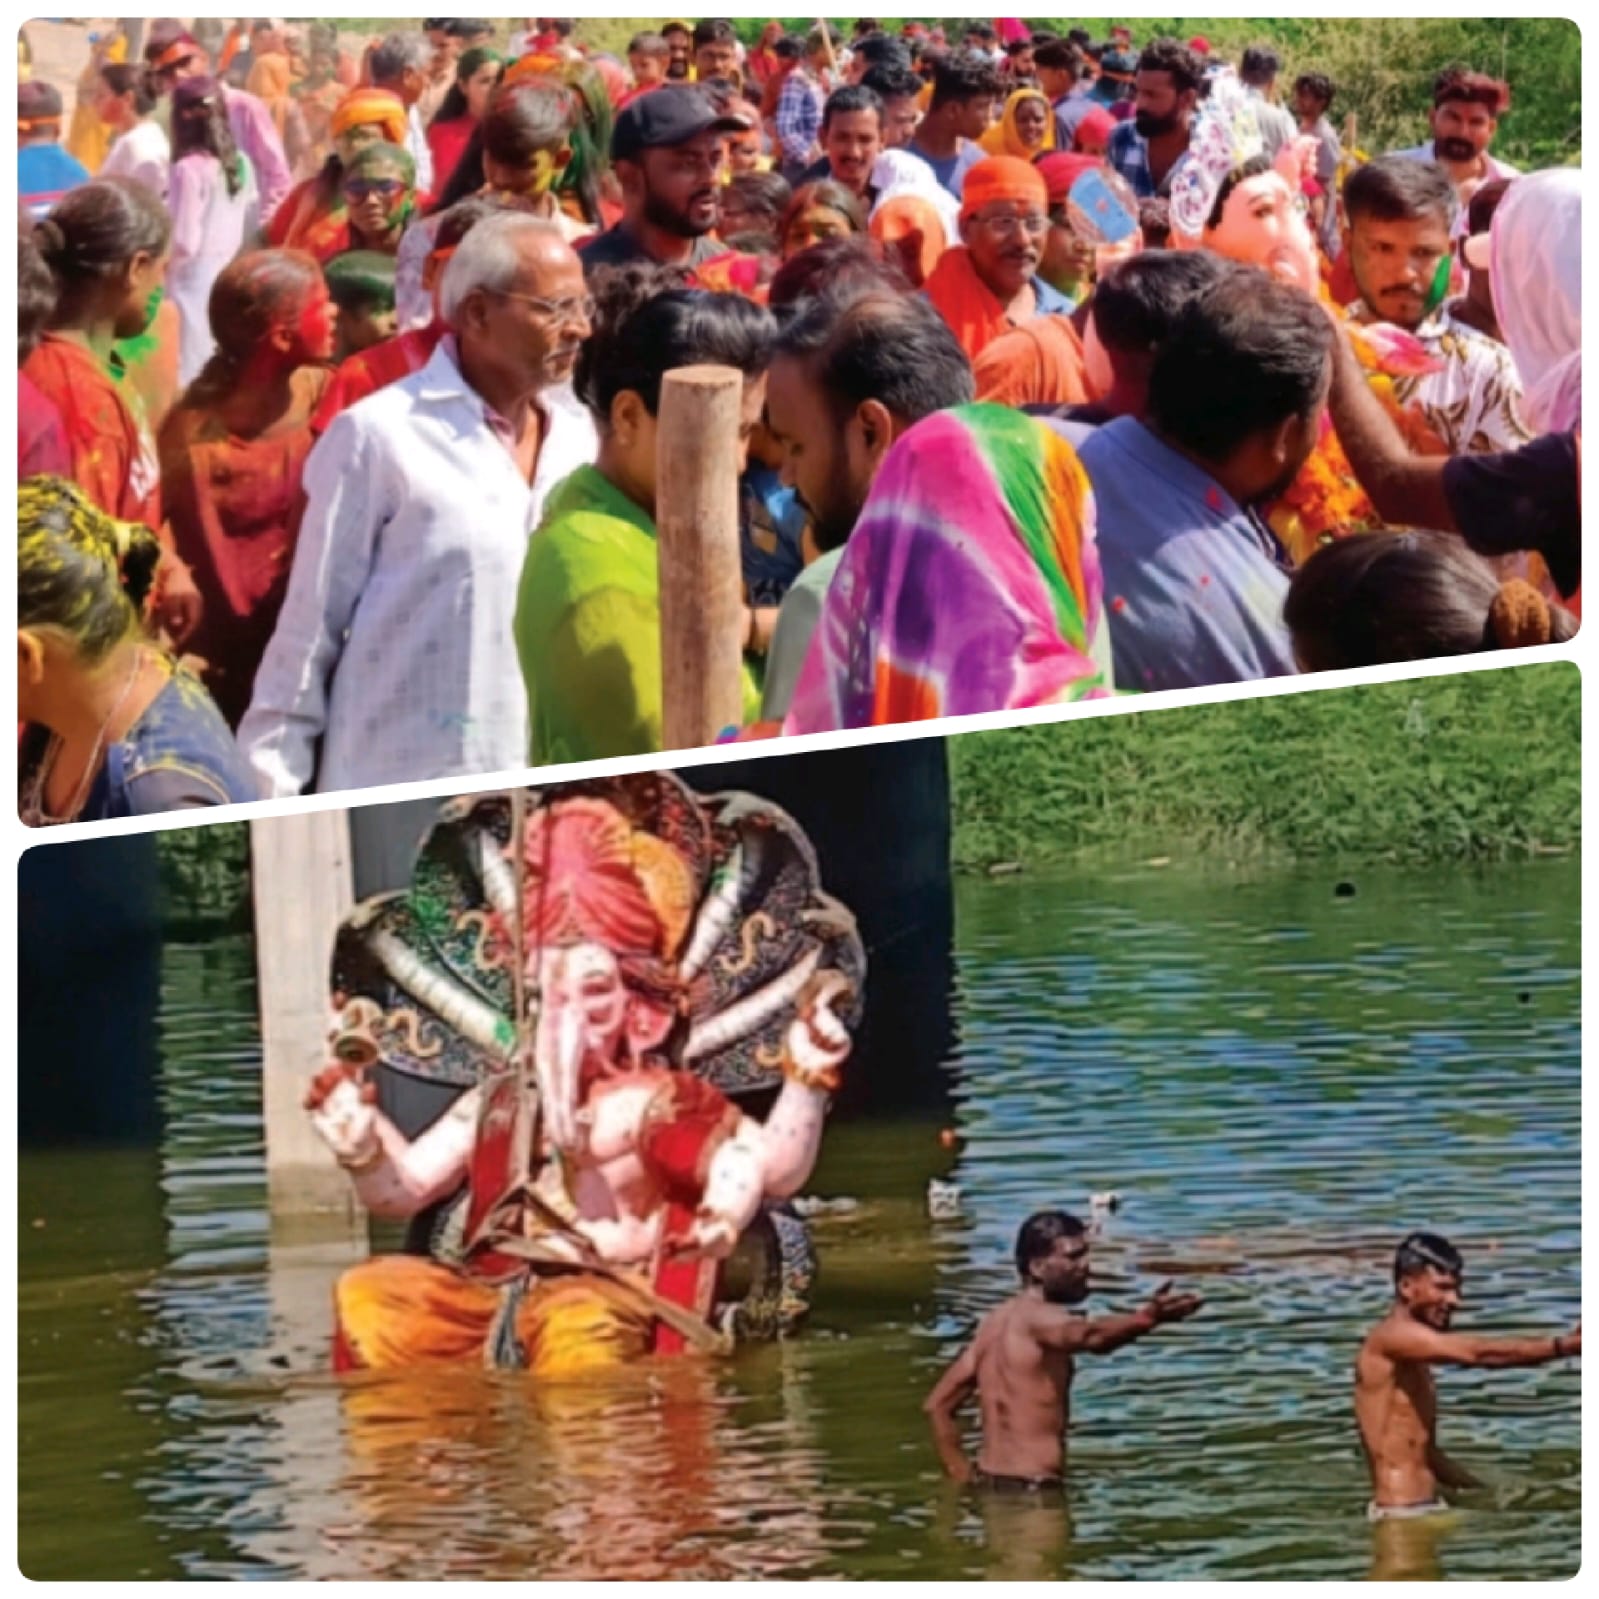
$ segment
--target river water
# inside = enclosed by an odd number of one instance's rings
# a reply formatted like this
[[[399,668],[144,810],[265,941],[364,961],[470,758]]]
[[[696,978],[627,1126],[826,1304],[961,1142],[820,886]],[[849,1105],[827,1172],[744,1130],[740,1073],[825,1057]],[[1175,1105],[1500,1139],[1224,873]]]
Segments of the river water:
[[[349,1246],[272,1238],[265,1210],[251,952],[244,939],[167,949],[160,1006],[163,1145],[139,1151],[23,1151],[20,1169],[20,1563],[29,1578],[863,1576],[891,1577],[1563,1578],[1579,1567],[1579,1375],[1574,1369],[1439,1374],[1444,1445],[1489,1482],[1446,1521],[1371,1532],[1350,1404],[1351,1361],[1363,1330],[1384,1312],[1392,1244],[1417,1225],[1446,1232],[1468,1257],[1466,1328],[1553,1332],[1576,1320],[1580,1296],[1578,873],[1567,865],[1405,875],[1368,871],[1344,898],[1324,873],[1244,879],[1141,870],[960,884],[957,939],[960,1048],[946,1069],[958,1153],[945,1152],[937,1122],[835,1125],[811,1191],[844,1202],[816,1222],[823,1271],[812,1322],[799,1338],[710,1367],[688,1357],[652,1363],[608,1384],[561,1391],[483,1372],[361,1384],[328,1375],[328,1291]],[[1010,1290],[1009,1248],[1028,1210],[1120,1194],[1095,1243],[1096,1307],[1127,1307],[1173,1276],[1208,1295],[1202,1315],[1077,1372],[1068,1504],[983,1500],[941,1482],[919,1404],[980,1313]],[[956,1186],[956,1216],[930,1219],[926,1189],[931,1178]]]

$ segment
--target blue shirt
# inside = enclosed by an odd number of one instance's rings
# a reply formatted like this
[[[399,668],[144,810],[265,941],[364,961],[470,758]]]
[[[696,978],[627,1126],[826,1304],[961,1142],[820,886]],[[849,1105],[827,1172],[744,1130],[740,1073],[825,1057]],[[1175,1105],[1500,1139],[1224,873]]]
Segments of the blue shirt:
[[[1097,512],[1097,537],[1117,683],[1122,689],[1150,691],[1250,680],[1298,671],[1282,611],[1289,584],[1288,558],[1262,520],[1238,505],[1204,470],[1159,440],[1141,422],[1123,416],[1099,428],[1077,448],[1092,485]]]
[[[1139,134],[1133,119],[1120,123],[1114,128],[1107,143],[1105,161],[1125,179],[1139,198],[1151,198],[1168,193],[1176,177],[1193,157],[1186,149],[1173,165],[1160,185],[1154,182],[1148,159],[1148,141]]]
[[[180,668],[121,739],[110,743],[76,820],[90,821],[254,801],[264,796],[223,718],[199,680]],[[34,773],[49,752],[49,731],[31,727],[19,752],[20,787],[26,792]]]
[[[794,488],[782,485],[779,471],[752,461],[740,482],[741,563],[748,604],[757,607],[777,606],[806,565],[802,544],[808,519]]]
[[[962,197],[965,175],[974,166],[984,159],[987,154],[979,144],[962,140],[954,156],[947,158],[934,158],[913,142],[905,148],[929,166],[942,187],[957,199]]]
[[[57,143],[22,146],[18,152],[18,197],[33,221],[41,220],[68,190],[90,181],[90,175],[85,167]]]
[[[1057,151],[1072,151],[1077,128],[1084,118],[1092,111],[1100,108],[1100,103],[1087,91],[1078,88],[1053,104]]]

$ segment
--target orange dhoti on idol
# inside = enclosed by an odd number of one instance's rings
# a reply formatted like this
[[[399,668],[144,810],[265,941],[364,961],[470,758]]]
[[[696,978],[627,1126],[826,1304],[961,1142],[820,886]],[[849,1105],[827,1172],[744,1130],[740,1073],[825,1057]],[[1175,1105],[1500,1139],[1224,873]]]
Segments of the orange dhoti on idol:
[[[306,1097],[314,1122],[374,1215],[432,1218],[432,1254],[378,1259],[347,1272],[336,1287],[336,1364],[340,1370],[483,1363],[561,1380],[687,1346],[722,1349],[731,1336],[774,1336],[804,1313],[812,1268],[804,1223],[783,1208],[812,1172],[828,1101],[848,1052],[865,964],[852,917],[821,892],[810,846],[784,813],[741,794],[701,798],[667,775],[587,782],[452,803],[423,846],[409,890],[365,903],[344,923],[335,946],[333,1057]],[[436,1122],[410,1137],[378,1109],[367,1073],[382,1070],[460,1087],[459,1098]],[[719,1300],[721,1265],[740,1244],[755,1251],[752,1292],[733,1304]],[[755,1121],[738,1101],[777,1090],[765,1121]]]

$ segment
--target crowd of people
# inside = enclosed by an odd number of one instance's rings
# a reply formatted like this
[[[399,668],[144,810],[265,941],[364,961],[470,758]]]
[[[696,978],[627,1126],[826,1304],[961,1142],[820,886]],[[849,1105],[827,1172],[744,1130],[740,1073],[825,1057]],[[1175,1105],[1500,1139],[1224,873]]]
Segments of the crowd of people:
[[[662,24],[614,56],[584,46],[572,21],[435,20],[350,47],[328,26],[157,22],[95,40],[68,117],[63,87],[29,76],[19,86],[19,713],[23,817],[35,825],[662,750],[657,424],[666,373],[707,362],[742,374],[739,452],[744,736],[812,732],[1564,640],[1580,615],[1580,188],[1574,168],[1520,174],[1491,152],[1510,87],[1464,65],[1437,71],[1425,144],[1375,157],[1340,145],[1336,85],[1311,62],[1289,82],[1269,44],[1227,60],[1207,42],[992,26],[765,30],[747,47],[727,20]]]

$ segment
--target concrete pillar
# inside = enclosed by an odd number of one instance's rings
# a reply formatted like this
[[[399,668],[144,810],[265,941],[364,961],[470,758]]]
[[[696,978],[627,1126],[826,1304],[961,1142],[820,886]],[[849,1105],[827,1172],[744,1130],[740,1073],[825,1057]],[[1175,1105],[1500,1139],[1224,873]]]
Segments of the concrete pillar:
[[[326,1058],[331,952],[335,931],[353,905],[348,816],[340,810],[274,818],[251,822],[252,875],[263,1058],[263,1116],[270,1205],[275,1224],[325,1235],[330,1226],[365,1233],[365,1217],[355,1200],[350,1181],[312,1129],[302,1103],[307,1082]]]

